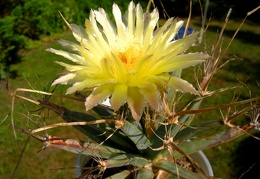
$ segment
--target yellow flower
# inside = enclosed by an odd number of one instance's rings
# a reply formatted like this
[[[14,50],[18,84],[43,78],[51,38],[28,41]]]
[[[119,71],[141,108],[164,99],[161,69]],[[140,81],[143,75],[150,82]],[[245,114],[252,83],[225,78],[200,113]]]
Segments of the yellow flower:
[[[61,62],[56,62],[65,67],[68,73],[55,80],[53,85],[60,84],[73,84],[73,87],[68,88],[67,93],[72,93],[76,91],[89,90],[93,90],[90,96],[87,97],[85,104],[87,110],[92,108],[109,97],[112,108],[116,111],[118,108],[127,102],[134,119],[139,120],[143,112],[145,105],[148,104],[153,108],[158,109],[161,105],[160,93],[167,87],[173,88],[182,92],[189,92],[194,94],[198,94],[191,84],[177,77],[171,75],[170,73],[203,62],[209,56],[201,53],[195,53],[183,54],[191,45],[196,38],[197,34],[195,33],[179,40],[173,40],[183,23],[172,18],[168,19],[164,25],[160,28],[156,28],[159,18],[159,14],[157,8],[150,13],[144,13],[140,5],[130,2],[128,9],[123,18],[119,8],[115,3],[113,6],[113,12],[115,24],[109,19],[105,11],[100,7],[98,11],[91,10],[89,19],[85,21],[85,29],[77,25],[70,24],[74,36],[78,43],[63,40],[59,41],[61,45],[69,49],[69,51],[57,50],[51,48],[47,50],[62,56],[74,62],[74,64],[68,64]]]

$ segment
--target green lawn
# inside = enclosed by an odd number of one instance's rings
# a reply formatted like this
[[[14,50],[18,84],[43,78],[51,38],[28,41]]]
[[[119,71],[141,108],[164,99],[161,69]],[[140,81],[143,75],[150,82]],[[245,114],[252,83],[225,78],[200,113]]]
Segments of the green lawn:
[[[28,137],[22,133],[17,133],[18,140],[16,141],[12,130],[8,126],[10,123],[10,116],[0,125],[0,131],[1,135],[0,142],[0,152],[1,156],[0,169],[0,178],[9,178],[14,170],[21,154],[18,144],[22,147],[27,143],[24,153],[22,157],[16,173],[16,178],[74,178],[74,171],[73,169],[75,161],[75,155],[59,151],[55,149],[49,149],[39,152],[43,146],[41,143],[34,139],[30,138],[29,142],[27,142]],[[17,87],[26,88],[32,88],[42,90],[49,86],[56,76],[63,68],[53,62],[60,58],[44,50],[50,46],[54,47],[58,47],[57,43],[55,42],[56,36],[51,36],[39,43],[34,43],[37,47],[28,51],[22,52],[21,62],[12,66],[11,69],[11,74],[14,78],[9,79],[8,83],[10,92],[14,91]],[[15,125],[29,129],[36,127],[28,125],[28,120],[36,120],[34,119],[28,119],[25,115],[39,108],[22,100],[16,100],[15,111],[14,115]],[[5,88],[5,83],[2,81],[1,92],[1,119],[5,118],[6,115],[10,114],[11,108],[11,98]],[[67,129],[59,129],[54,131],[50,131],[52,135],[56,132],[56,135],[66,136],[67,133],[77,136],[77,130],[65,128]],[[49,120],[63,122],[53,115]],[[68,37],[68,33],[62,35],[63,39]],[[62,87],[58,91],[64,91]],[[21,91],[19,94],[24,95]]]
[[[14,170],[20,156],[21,149],[27,143],[25,150],[18,167],[16,174],[16,178],[74,178],[74,172],[73,168],[75,161],[75,155],[65,152],[52,149],[43,150],[37,153],[42,147],[42,144],[34,139],[27,141],[28,137],[23,134],[17,133],[17,141],[14,137],[13,132],[8,126],[10,123],[10,116],[0,125],[0,152],[1,156],[0,169],[0,178],[9,178]],[[249,22],[247,22],[240,31],[236,39],[231,46],[225,58],[227,60],[236,56],[244,60],[232,61],[225,66],[212,81],[211,89],[233,86],[244,81],[248,88],[238,90],[237,93],[242,100],[251,96],[260,96],[260,91],[258,86],[260,73],[258,69],[260,65],[260,26]],[[8,81],[9,91],[12,91],[19,87],[26,88],[32,88],[40,90],[46,89],[63,68],[53,62],[62,58],[44,50],[49,47],[58,47],[56,40],[62,38],[71,38],[68,32],[60,35],[52,35],[48,37],[43,37],[41,41],[33,42],[29,45],[30,50],[22,51],[21,62],[11,66],[11,77]],[[214,172],[217,177],[228,178],[237,178],[245,172],[250,166],[246,168],[236,166],[240,160],[241,148],[240,144],[242,140],[249,140],[247,137],[243,137],[237,139],[233,142],[205,151],[213,167]],[[35,126],[30,126],[28,121],[37,119],[26,117],[30,112],[39,108],[20,100],[16,100],[15,111],[15,125],[26,128],[32,128]],[[223,24],[222,22],[213,21],[206,32],[203,44],[192,47],[192,51],[203,49],[210,50],[211,46],[214,42]],[[10,114],[11,108],[11,98],[5,87],[6,82],[1,82],[0,95],[0,102],[1,108],[0,119],[3,119]],[[214,104],[229,103],[235,90],[224,92],[216,96],[210,101],[206,101],[206,105],[213,102]],[[222,43],[224,49],[240,22],[230,21],[227,26]],[[55,134],[61,136],[70,136],[74,138],[80,136],[76,131],[71,128],[56,128],[58,129],[48,131],[51,135]],[[184,77],[192,80],[193,76],[186,69],[183,73]],[[199,21],[193,21],[191,26],[199,31]],[[51,113],[47,120],[62,121]],[[253,149],[249,147],[244,150],[244,155],[251,155]],[[65,92],[66,86],[61,86],[55,91],[60,92]],[[256,148],[259,141],[253,140],[254,148]],[[249,94],[249,88],[252,94]],[[208,120],[203,118],[202,120]]]

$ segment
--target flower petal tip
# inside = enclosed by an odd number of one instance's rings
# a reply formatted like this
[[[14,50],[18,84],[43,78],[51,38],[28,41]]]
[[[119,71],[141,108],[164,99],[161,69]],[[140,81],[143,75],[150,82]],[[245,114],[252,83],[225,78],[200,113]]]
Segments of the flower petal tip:
[[[85,106],[86,111],[90,110],[91,109],[99,103],[91,97],[91,94],[87,99],[86,97]]]

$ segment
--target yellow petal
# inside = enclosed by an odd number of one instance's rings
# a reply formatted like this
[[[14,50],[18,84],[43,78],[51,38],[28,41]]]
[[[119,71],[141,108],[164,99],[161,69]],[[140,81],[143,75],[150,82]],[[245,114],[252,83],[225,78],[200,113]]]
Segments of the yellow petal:
[[[158,90],[156,85],[154,83],[150,83],[149,85],[148,83],[146,88],[140,88],[139,90],[142,95],[143,93],[143,95],[145,99],[153,109],[158,110],[161,105],[160,99],[160,95],[159,90]]]
[[[95,88],[93,92],[92,91],[91,95],[86,98],[85,106],[86,110],[92,109],[95,106],[99,103],[105,100],[106,99],[112,94],[113,90],[113,85],[106,85],[99,87]]]
[[[123,22],[122,23],[122,18],[121,11],[118,6],[118,5],[114,3],[113,6],[113,13],[116,23],[117,28],[117,32],[118,40],[120,41],[124,40],[125,34],[125,30],[126,28]]]
[[[47,51],[51,52],[64,57],[72,61],[72,62],[76,62],[75,63],[84,65],[85,63],[85,58],[82,57],[82,56],[75,54],[71,53],[61,50],[57,50],[52,48],[48,48]]]
[[[71,25],[73,35],[78,42],[81,42],[87,40],[88,35],[87,34],[84,28],[78,25],[74,24],[70,24],[70,27]]]
[[[116,37],[116,33],[115,29],[114,24],[112,24],[110,20],[108,15],[103,8],[99,8],[99,10],[98,11],[94,11],[96,18],[96,19],[103,28],[104,34],[108,40],[108,41],[110,45],[114,44]]]
[[[188,92],[192,94],[199,95],[198,91],[189,83],[186,81],[180,78],[172,76],[169,80],[169,83],[168,81],[167,86],[172,87],[170,88],[176,89],[176,90],[184,93]]]
[[[127,102],[131,111],[132,115],[135,120],[140,120],[141,117],[144,109],[144,101],[145,103],[143,95],[139,92],[138,88],[134,87],[129,87],[128,90],[128,95]]]
[[[127,28],[128,32],[130,35],[134,35],[134,31],[135,27],[134,28],[135,22],[135,13],[134,15],[135,6],[133,2],[134,1],[131,1],[128,7],[128,11],[126,12],[127,18],[126,16],[127,22]]]
[[[127,85],[117,85],[115,88],[110,100],[110,103],[113,109],[116,111],[125,103],[127,99],[128,89]]]
[[[82,70],[87,68],[85,66],[77,65],[72,65],[57,61],[54,62],[66,68],[66,70],[70,71],[71,72]]]
[[[148,46],[150,50],[151,46],[150,45],[152,42],[154,30],[156,26],[159,19],[159,14],[157,9],[154,9],[152,13],[150,14],[145,14],[146,18],[146,21],[144,29],[145,29],[144,34],[143,44],[144,46],[144,50],[148,49]],[[149,54],[149,51],[148,52]]]
[[[137,4],[136,11],[136,23],[135,34],[135,38],[142,40],[143,38],[144,22],[144,18],[143,20],[144,16],[143,11],[140,5],[141,4]]]
[[[165,57],[166,59],[164,60],[168,62],[167,63],[162,60],[161,63],[158,63],[151,68],[150,70],[152,74],[160,74],[164,72],[170,72],[178,70],[187,68],[188,67],[196,65],[203,62],[210,57],[209,55],[200,53],[188,53],[190,54],[185,54],[177,56],[171,59],[167,60],[167,57]]]
[[[59,43],[64,47],[71,50],[72,51],[79,52],[78,48],[82,48],[81,47],[79,44],[66,40],[60,39],[62,40],[58,40],[58,44]]]
[[[91,89],[95,87],[104,85],[109,84],[114,84],[117,82],[113,79],[108,80],[104,80],[104,78],[99,79],[95,78],[89,78],[85,80],[80,82],[75,82],[72,87],[68,88],[67,90],[67,94],[69,94],[86,89]]]
[[[69,74],[62,76],[54,81],[52,84],[52,86],[56,85],[57,84],[68,84],[68,81],[72,79],[77,75],[70,73]]]
[[[185,37],[181,39],[175,40],[171,42],[170,42],[166,49],[164,51],[165,54],[168,54],[169,59],[170,58],[178,55],[184,52],[193,44],[197,37],[198,33],[196,33],[196,32],[192,34]]]

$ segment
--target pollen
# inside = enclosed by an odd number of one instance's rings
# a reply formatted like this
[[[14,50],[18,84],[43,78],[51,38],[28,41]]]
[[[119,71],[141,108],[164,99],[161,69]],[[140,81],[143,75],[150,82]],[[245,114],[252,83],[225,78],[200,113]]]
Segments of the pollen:
[[[142,45],[138,42],[134,42],[130,44],[125,48],[119,51],[118,56],[119,54],[119,58],[123,63],[127,72],[130,72],[134,70],[135,65],[137,61],[141,58],[143,50]]]

